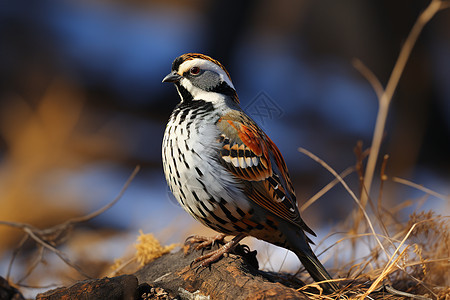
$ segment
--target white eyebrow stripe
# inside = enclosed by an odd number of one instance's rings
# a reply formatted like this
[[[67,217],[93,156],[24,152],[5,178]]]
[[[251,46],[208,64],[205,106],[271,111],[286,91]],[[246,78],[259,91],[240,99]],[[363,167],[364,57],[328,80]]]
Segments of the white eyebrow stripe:
[[[196,66],[204,70],[210,70],[215,72],[219,74],[223,81],[225,81],[228,85],[234,89],[234,86],[231,81],[227,74],[221,67],[214,63],[210,61],[203,59],[196,58],[194,59],[188,60],[184,62],[180,65],[178,70],[178,74],[182,75],[183,74],[187,71],[189,71],[192,67]]]

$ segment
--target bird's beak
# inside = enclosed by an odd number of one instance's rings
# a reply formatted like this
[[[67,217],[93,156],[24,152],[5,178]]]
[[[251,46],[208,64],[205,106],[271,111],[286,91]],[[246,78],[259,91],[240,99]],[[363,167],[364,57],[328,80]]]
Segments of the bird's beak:
[[[174,71],[170,73],[166,76],[164,78],[162,81],[163,82],[176,82],[180,80],[182,76],[180,75],[175,71]]]

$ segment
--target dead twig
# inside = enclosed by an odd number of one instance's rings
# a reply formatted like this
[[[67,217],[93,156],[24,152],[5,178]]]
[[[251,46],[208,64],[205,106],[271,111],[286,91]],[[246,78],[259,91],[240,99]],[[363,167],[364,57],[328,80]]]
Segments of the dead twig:
[[[434,191],[421,185],[415,183],[408,180],[397,177],[393,177],[392,180],[395,182],[408,186],[415,188],[427,194],[443,200],[446,201],[450,201],[450,196],[441,194]]]
[[[20,282],[28,277],[36,267],[42,258],[44,249],[50,250],[63,260],[67,265],[74,269],[86,278],[90,278],[90,276],[74,263],[61,251],[56,248],[56,247],[65,242],[69,233],[75,225],[84,222],[86,222],[98,216],[110,208],[119,201],[128,187],[139,171],[141,167],[137,166],[129,177],[119,193],[114,200],[98,210],[85,216],[72,218],[62,223],[46,229],[40,229],[25,223],[5,221],[0,221],[0,225],[4,225],[21,229],[26,235],[23,237],[14,251],[8,267],[7,278],[9,280],[12,267],[14,261],[27,239],[30,238],[36,242],[39,251],[39,255]]]
[[[379,239],[377,233],[376,233],[372,223],[365,209],[362,205],[360,201],[349,187],[346,182],[342,179],[337,172],[321,159],[309,151],[305,149],[300,147],[298,150],[299,152],[303,153],[319,163],[332,174],[336,177],[343,186],[354,200],[360,208],[370,228],[372,233],[381,249],[385,252],[386,256],[389,257],[389,256],[385,248]]]
[[[432,0],[426,9],[421,13],[410,32],[400,52],[385,89],[383,90],[379,81],[372,72],[359,61],[355,60],[353,64],[367,79],[374,89],[378,97],[379,106],[375,126],[371,147],[364,178],[364,187],[366,192],[361,193],[361,203],[362,207],[366,206],[369,197],[374,174],[385,126],[390,104],[392,98],[413,48],[417,40],[425,25],[441,10],[449,7],[449,3],[438,0]],[[357,225],[362,217],[360,214],[357,220]]]
[[[300,212],[302,212],[305,210],[316,201],[330,190],[337,184],[339,183],[339,181],[336,177],[334,180],[329,183],[318,192],[312,197],[305,202],[300,208]],[[339,175],[343,178],[344,178],[355,171],[355,167],[350,167],[346,169]]]

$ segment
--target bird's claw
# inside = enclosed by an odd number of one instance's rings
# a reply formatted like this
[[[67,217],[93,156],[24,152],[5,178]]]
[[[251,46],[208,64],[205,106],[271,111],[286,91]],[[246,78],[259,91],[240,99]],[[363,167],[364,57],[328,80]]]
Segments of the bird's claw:
[[[195,244],[199,244],[193,249],[197,250],[209,248],[217,244],[223,245],[225,243],[223,239],[227,236],[224,234],[219,234],[213,237],[206,237],[198,235],[194,235],[189,237],[185,240],[185,245],[188,244],[190,245]]]
[[[200,237],[201,244],[196,247],[198,250],[199,246],[204,247],[208,246],[213,245],[219,241],[223,244],[223,246],[206,254],[201,256],[194,259],[190,265],[191,269],[194,264],[201,262],[196,269],[197,270],[202,267],[208,267],[213,263],[219,260],[225,253],[231,253],[238,244],[241,239],[245,237],[244,235],[238,235],[228,242],[224,243],[225,234],[220,234],[212,238],[208,238],[196,236],[190,237],[186,240],[190,243],[193,241],[198,241]]]

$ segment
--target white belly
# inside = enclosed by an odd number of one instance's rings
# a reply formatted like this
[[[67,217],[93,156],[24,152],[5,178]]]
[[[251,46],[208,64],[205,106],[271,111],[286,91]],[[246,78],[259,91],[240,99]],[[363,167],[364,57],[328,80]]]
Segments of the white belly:
[[[181,206],[195,218],[206,225],[212,227],[205,219],[212,223],[218,223],[222,227],[232,232],[234,231],[231,224],[225,224],[220,220],[228,220],[227,214],[231,214],[238,219],[242,218],[240,212],[249,212],[250,206],[242,191],[242,187],[237,184],[236,178],[219,163],[219,147],[218,138],[220,133],[215,124],[220,116],[212,114],[207,114],[201,118],[197,116],[191,119],[192,112],[185,114],[184,126],[176,125],[184,113],[180,112],[177,114],[173,114],[166,128],[162,146],[164,171],[168,185]]]

